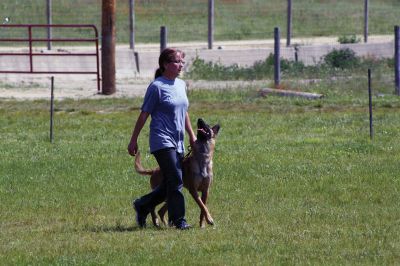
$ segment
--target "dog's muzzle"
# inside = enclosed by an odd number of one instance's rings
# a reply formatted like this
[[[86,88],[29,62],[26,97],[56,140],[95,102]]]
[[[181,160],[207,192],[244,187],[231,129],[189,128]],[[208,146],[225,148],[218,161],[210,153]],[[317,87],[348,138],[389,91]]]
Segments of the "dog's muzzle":
[[[212,133],[213,135],[212,129],[200,118],[199,117],[197,124],[198,129],[197,130],[197,139],[201,140],[206,141],[212,138]]]

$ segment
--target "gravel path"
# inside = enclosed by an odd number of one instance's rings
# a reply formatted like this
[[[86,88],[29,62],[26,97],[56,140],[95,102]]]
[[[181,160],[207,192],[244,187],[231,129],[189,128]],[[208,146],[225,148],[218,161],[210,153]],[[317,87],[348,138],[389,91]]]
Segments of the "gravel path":
[[[57,100],[70,98],[75,99],[84,99],[119,98],[127,98],[140,97],[144,96],[146,90],[148,85],[152,79],[128,78],[117,79],[117,88],[115,94],[106,96],[97,92],[97,87],[95,79],[84,79],[80,76],[80,78],[68,79],[65,77],[54,77],[54,95]],[[6,87],[3,87],[0,82],[0,99],[34,100],[39,99],[49,99],[51,91],[51,81],[49,76],[37,77],[27,76],[22,83],[20,80],[11,81],[9,80]],[[266,87],[270,81],[194,81],[188,80],[189,89],[231,89],[252,86],[262,88]]]

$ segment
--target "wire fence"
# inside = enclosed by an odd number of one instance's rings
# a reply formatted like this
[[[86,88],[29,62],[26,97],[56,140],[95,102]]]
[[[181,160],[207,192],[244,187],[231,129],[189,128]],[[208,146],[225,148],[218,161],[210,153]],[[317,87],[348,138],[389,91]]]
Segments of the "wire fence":
[[[133,9],[135,25],[135,42],[140,43],[155,43],[159,41],[160,27],[165,26],[169,29],[168,36],[170,42],[207,41],[208,29],[208,0],[193,0],[189,1],[173,0],[134,0],[132,8],[129,3],[131,0],[117,1],[116,27],[118,43],[129,43],[130,33],[130,10]],[[288,2],[279,0],[221,0],[215,2],[215,23],[214,41],[264,39],[271,38],[274,27],[280,27],[282,31],[282,36],[286,36],[287,27]],[[337,1],[294,1],[291,6],[292,22],[291,33],[292,37],[330,36],[363,35],[365,10],[364,1],[335,0]],[[17,24],[47,24],[47,1],[51,1],[51,16],[53,24],[95,24],[99,29],[101,25],[102,3],[98,0],[33,0],[29,1],[11,0],[2,0],[0,4],[0,19],[2,23]],[[392,34],[393,25],[398,24],[398,11],[400,7],[400,2],[393,0],[383,0],[369,3],[369,31],[370,35],[383,34]]]
[[[394,57],[393,41],[394,37],[393,31],[394,25],[398,24],[398,10],[400,10],[400,2],[396,0],[386,0],[370,3],[368,12],[369,22],[368,26],[370,37],[367,43],[363,43],[362,37],[365,26],[365,10],[364,1],[335,0],[331,1],[292,1],[291,47],[282,46],[281,57],[294,62],[301,62],[307,66],[318,65],[328,53],[335,49],[351,48],[357,56],[373,60]],[[288,13],[288,2],[279,0],[221,0],[215,1],[214,42],[221,43],[228,41],[254,41],[254,45],[247,50],[225,49],[223,44],[210,51],[200,50],[187,51],[193,58],[198,56],[208,61],[216,61],[224,65],[250,66],[255,63],[266,59],[270,54],[274,53],[273,46],[274,33],[274,28],[281,28],[282,44],[287,35]],[[135,28],[134,28],[136,44],[160,43],[160,27],[165,25],[168,30],[168,43],[187,42],[206,43],[208,35],[208,0],[193,0],[189,1],[171,0],[135,0],[132,11],[129,0],[117,1],[116,27],[118,44],[128,45],[130,41],[130,11],[134,13]],[[101,29],[102,0],[51,0],[51,12],[52,24],[93,24]],[[1,0],[0,5],[0,21],[4,24],[47,24],[47,14],[46,0],[21,1],[17,0]],[[129,73],[137,72],[135,59],[130,51],[119,49],[117,53],[117,71]],[[153,73],[153,69],[156,65],[157,51],[153,54],[139,51],[141,74],[145,73],[147,63],[148,73]],[[55,30],[52,37],[56,38],[60,35],[66,36],[83,37],[88,33],[82,30],[72,32],[59,32]],[[382,73],[382,83],[393,83],[394,71],[385,69]],[[24,33],[16,31],[0,31],[0,38],[21,37]],[[340,44],[340,39],[353,38],[354,43]],[[310,79],[319,79],[318,73],[310,73]],[[341,72],[340,75],[354,76],[354,73]],[[46,32],[42,31],[36,37],[45,36]],[[283,80],[288,77],[287,73],[283,73]],[[124,69],[127,65],[131,69]],[[272,73],[269,78],[273,80]]]

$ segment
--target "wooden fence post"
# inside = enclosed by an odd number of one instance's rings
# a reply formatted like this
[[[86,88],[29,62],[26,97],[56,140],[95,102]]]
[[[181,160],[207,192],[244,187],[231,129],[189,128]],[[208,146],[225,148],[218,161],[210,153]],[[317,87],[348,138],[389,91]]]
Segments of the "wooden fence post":
[[[364,7],[364,42],[367,43],[368,41],[368,34],[369,28],[368,29],[369,22],[368,24],[369,18],[369,0],[365,0]]]
[[[274,77],[275,87],[278,87],[280,83],[280,31],[278,27],[277,26],[274,30]]]
[[[47,21],[47,25],[51,25],[52,23],[52,0],[47,0],[46,5],[46,11]],[[48,38],[47,45],[47,50],[51,50],[52,48],[52,44],[50,40],[52,37],[52,29],[53,28],[49,27],[47,29],[47,40]]]
[[[287,35],[286,46],[288,46],[289,47],[291,43],[291,37],[292,19],[292,0],[288,0],[287,3]]]
[[[135,48],[135,0],[129,0],[129,13],[130,37],[130,49],[134,50]]]
[[[208,3],[208,49],[212,49],[213,48],[214,34],[214,0],[209,0]]]
[[[160,54],[166,47],[167,49],[167,28],[165,26],[161,26],[160,31]]]

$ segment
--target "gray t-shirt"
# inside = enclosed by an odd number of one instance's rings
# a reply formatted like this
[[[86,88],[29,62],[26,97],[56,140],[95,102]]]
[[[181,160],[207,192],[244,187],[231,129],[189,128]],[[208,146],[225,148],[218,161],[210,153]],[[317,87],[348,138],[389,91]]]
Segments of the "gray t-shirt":
[[[158,150],[166,148],[176,148],[177,152],[184,153],[185,118],[189,104],[186,92],[186,83],[182,80],[178,78],[174,80],[168,80],[161,76],[152,82],[147,89],[141,110],[145,112],[150,113],[151,117],[149,143],[150,141],[150,152],[152,153]]]

